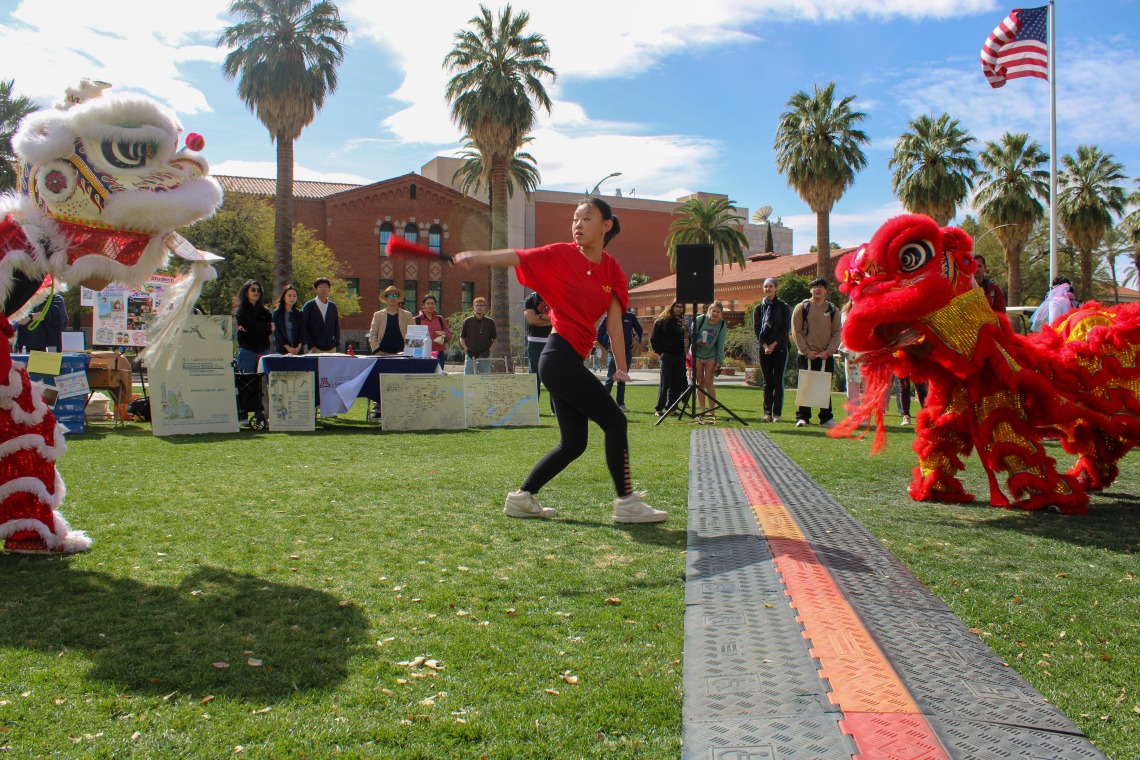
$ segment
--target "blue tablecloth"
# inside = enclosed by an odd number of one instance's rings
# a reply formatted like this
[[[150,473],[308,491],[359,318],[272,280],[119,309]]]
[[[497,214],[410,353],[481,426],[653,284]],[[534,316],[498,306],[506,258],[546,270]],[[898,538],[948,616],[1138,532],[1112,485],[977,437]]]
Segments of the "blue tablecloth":
[[[375,359],[375,363],[358,395],[376,402],[380,400],[379,374],[430,374],[440,371],[437,359],[416,359],[405,357],[370,357],[355,357],[361,363]],[[319,353],[301,356],[289,356],[272,354],[264,356],[260,359],[259,370],[267,374],[277,371],[310,371],[314,376],[314,388],[319,384],[318,367]]]
[[[65,426],[69,433],[81,434],[85,432],[87,395],[80,395],[67,398],[58,399],[52,411],[57,421]],[[90,358],[87,353],[63,353],[60,375],[86,371]],[[30,379],[54,386],[54,376],[29,373]],[[12,360],[27,365],[29,358],[27,354],[12,354]]]

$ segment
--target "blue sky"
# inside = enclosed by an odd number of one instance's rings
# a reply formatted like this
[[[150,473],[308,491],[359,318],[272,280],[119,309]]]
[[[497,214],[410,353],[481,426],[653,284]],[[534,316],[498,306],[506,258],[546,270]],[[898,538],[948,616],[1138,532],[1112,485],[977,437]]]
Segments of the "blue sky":
[[[559,78],[550,88],[555,110],[543,118],[529,151],[537,158],[546,189],[582,191],[613,171],[623,172],[602,188],[669,200],[693,191],[723,192],[750,211],[767,204],[795,231],[795,252],[805,252],[814,241],[814,216],[776,170],[772,145],[777,119],[792,92],[835,81],[839,95],[856,94],[855,106],[867,113],[868,165],[832,213],[832,238],[845,246],[864,242],[881,222],[901,209],[891,194],[887,164],[894,142],[911,118],[948,112],[982,141],[1023,130],[1048,147],[1048,86],[1043,80],[1021,79],[991,91],[982,74],[978,56],[983,41],[1013,6],[989,0],[615,0],[604,3],[571,3],[536,0],[513,5],[532,14],[530,29],[547,37]],[[175,108],[186,128],[206,136],[206,153],[216,173],[274,176],[276,155],[265,128],[245,110],[219,68],[224,52],[212,44],[228,22],[225,0],[200,0],[191,5],[163,0],[52,0],[0,0],[0,42],[17,90],[46,104],[84,76],[112,82],[118,90],[144,91]],[[350,31],[348,56],[340,72],[340,88],[296,144],[297,178],[368,183],[417,170],[435,155],[453,155],[460,143],[441,94],[447,75],[440,66],[453,36],[478,9],[478,2],[443,0],[399,4],[367,0],[342,0],[338,4]],[[1130,178],[1140,177],[1140,0],[1058,0],[1058,153],[1073,153],[1078,144],[1096,144],[1123,163]]]

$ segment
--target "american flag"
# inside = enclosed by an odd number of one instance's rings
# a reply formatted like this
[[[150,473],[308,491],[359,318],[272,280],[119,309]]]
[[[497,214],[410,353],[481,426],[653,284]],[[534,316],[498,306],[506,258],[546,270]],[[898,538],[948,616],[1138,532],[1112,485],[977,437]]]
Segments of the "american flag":
[[[1048,8],[1014,9],[997,27],[985,42],[981,52],[981,61],[984,73],[992,88],[1002,87],[1008,79],[1027,77],[1048,78],[1047,24]]]

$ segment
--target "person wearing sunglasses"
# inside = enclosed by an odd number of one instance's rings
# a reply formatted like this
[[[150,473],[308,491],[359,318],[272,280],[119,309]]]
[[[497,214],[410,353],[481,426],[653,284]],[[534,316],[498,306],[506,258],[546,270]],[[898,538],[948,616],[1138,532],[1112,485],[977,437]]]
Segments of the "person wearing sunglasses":
[[[394,286],[388,286],[381,294],[380,299],[385,308],[374,313],[372,321],[367,337],[372,353],[383,355],[397,355],[403,353],[407,329],[413,322],[413,316],[407,311],[399,307],[404,298],[404,292]]]
[[[272,315],[262,302],[263,288],[257,280],[249,279],[240,287],[237,298],[237,304],[233,314],[235,321],[238,347],[237,364],[238,372],[246,374],[256,373],[259,358],[270,351],[270,341],[273,330]]]

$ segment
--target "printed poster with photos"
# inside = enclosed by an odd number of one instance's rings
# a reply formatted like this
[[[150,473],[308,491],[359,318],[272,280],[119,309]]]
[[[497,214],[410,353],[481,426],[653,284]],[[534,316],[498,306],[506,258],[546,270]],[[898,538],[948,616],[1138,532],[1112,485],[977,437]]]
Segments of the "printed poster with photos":
[[[81,303],[90,303],[93,307],[93,346],[131,346],[142,347],[146,345],[146,332],[162,306],[176,278],[172,276],[153,275],[143,287],[136,288],[121,284],[111,284],[99,292],[85,290],[81,295]]]
[[[315,427],[316,396],[314,385],[313,373],[308,371],[277,371],[268,374],[268,426],[272,432],[289,431],[313,431]]]

